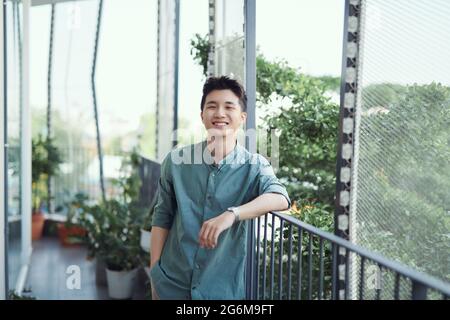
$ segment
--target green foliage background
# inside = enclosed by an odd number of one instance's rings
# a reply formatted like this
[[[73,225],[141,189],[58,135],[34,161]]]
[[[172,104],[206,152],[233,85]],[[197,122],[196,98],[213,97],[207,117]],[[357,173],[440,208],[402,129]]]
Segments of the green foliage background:
[[[372,204],[364,208],[365,223],[359,225],[358,236],[367,248],[422,271],[446,280],[450,279],[450,205],[449,200],[450,180],[448,174],[450,170],[450,88],[433,83],[426,85],[373,84],[363,88],[362,95],[363,120],[360,129],[361,140],[365,143],[361,147],[360,158],[367,163],[359,168],[359,178],[370,187],[370,192],[359,192],[358,202]],[[289,213],[303,221],[326,231],[333,232],[337,135],[338,131],[339,106],[329,97],[334,93],[339,93],[340,79],[328,76],[314,77],[304,74],[298,69],[290,67],[285,60],[269,61],[260,52],[257,56],[257,114],[263,116],[261,130],[275,129],[282,132],[279,138],[279,170],[276,174],[286,186],[295,205]],[[190,43],[198,49],[196,58],[205,71],[207,60],[198,58],[209,50],[207,38],[198,36]],[[329,289],[331,249],[325,245],[324,278],[324,290]],[[289,236],[284,229],[284,259],[287,255]],[[313,238],[312,251],[316,258],[319,254],[318,243]],[[317,278],[320,266],[317,261],[313,263],[313,278]],[[307,254],[308,237],[302,237],[303,255]],[[275,280],[279,269],[278,259],[274,259]],[[281,108],[275,112],[270,106],[281,101]],[[298,246],[299,236],[293,234],[293,248]],[[380,208],[387,208],[387,215],[380,215]],[[280,255],[280,250],[275,247],[275,256]],[[276,230],[276,239],[280,238],[280,230]],[[306,271],[307,265],[304,259],[302,269]],[[317,290],[317,284],[314,280],[313,291]],[[298,257],[298,253],[293,249],[294,257]],[[271,250],[269,240],[267,254]],[[287,281],[285,274],[282,280]]]

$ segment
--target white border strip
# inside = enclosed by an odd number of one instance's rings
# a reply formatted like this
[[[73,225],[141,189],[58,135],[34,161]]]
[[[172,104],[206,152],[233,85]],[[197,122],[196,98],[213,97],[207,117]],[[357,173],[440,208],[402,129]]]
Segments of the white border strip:
[[[3,64],[4,60],[3,51],[4,47],[3,28],[3,15],[4,11],[2,6],[0,9],[0,81],[0,155],[0,300],[6,300],[6,274],[5,270],[6,266],[5,235],[6,235],[5,222],[5,182],[4,172],[5,167],[4,158],[4,109],[5,107],[3,103],[4,101],[4,66]]]

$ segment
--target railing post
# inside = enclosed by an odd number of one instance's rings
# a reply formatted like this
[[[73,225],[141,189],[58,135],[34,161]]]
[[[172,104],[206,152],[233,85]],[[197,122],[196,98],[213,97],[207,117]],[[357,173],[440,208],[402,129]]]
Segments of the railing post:
[[[352,183],[351,175],[354,169],[355,117],[357,106],[358,87],[357,89],[357,77],[359,65],[358,56],[359,50],[359,32],[361,0],[345,0],[345,10],[343,40],[340,108],[337,155],[336,176],[336,181],[335,226],[335,235],[350,241],[350,222],[351,214],[350,210],[351,196],[355,189]],[[347,270],[351,267],[348,264],[348,259],[338,251],[337,254],[337,262],[338,278],[336,291],[338,299],[344,298],[348,294],[347,289],[349,285],[344,282],[348,279],[342,279],[339,271],[343,269]],[[346,50],[350,47],[357,50]]]
[[[427,286],[424,285],[420,283],[416,282],[413,281],[412,286],[412,300],[426,300],[427,298]]]
[[[248,223],[247,249],[247,257],[246,280],[246,300],[254,300],[254,294],[255,290],[254,289],[255,285],[254,272],[254,234],[254,220],[250,220]]]
[[[255,109],[256,105],[256,20],[256,0],[244,0],[244,19],[245,41],[245,88],[247,95],[247,113],[246,130],[255,129],[256,125]],[[252,220],[249,224],[248,250],[247,271],[247,299],[254,299],[255,285],[256,280],[254,266],[255,246],[254,221]],[[246,146],[249,152],[254,153],[256,152],[256,141],[249,141],[253,138],[247,136],[246,142]]]

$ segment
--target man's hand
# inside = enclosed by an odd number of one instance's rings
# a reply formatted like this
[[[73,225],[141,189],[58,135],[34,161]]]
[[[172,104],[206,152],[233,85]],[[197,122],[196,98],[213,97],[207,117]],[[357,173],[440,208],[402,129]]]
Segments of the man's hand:
[[[199,241],[200,247],[205,248],[212,249],[216,247],[218,238],[221,233],[232,226],[235,218],[233,212],[227,211],[212,219],[208,220],[204,222],[201,229],[199,233]]]

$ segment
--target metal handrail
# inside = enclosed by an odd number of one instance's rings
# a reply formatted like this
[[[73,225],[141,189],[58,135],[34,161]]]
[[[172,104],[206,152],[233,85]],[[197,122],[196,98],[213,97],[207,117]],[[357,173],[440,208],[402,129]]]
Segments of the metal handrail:
[[[289,236],[292,237],[292,226],[298,227],[300,238],[299,240],[301,245],[301,235],[305,232],[309,232],[308,255],[309,253],[308,292],[308,299],[311,299],[311,282],[312,278],[311,269],[311,242],[312,236],[317,236],[320,241],[320,276],[319,293],[318,298],[322,299],[323,281],[323,241],[329,241],[333,246],[332,258],[333,262],[332,279],[333,283],[332,298],[334,299],[338,298],[336,285],[338,274],[336,268],[337,252],[337,248],[346,248],[345,259],[346,264],[345,277],[348,281],[349,259],[349,251],[361,257],[361,264],[360,273],[361,277],[360,288],[360,300],[365,296],[362,289],[364,278],[364,263],[368,260],[389,271],[395,273],[396,277],[395,290],[395,299],[399,299],[399,287],[400,277],[407,278],[412,282],[412,299],[426,299],[428,289],[434,290],[442,294],[444,299],[450,298],[450,284],[427,274],[423,273],[364,248],[342,238],[301,221],[289,215],[278,212],[271,212],[272,229],[271,254],[271,272],[270,293],[269,297],[273,298],[273,272],[274,268],[273,261],[274,243],[273,239],[275,218],[280,219],[281,233],[284,225],[289,228]],[[291,268],[291,257],[288,257],[288,281],[288,292],[287,296],[290,300]],[[255,285],[259,289],[259,275],[256,279],[252,279],[251,285]],[[267,227],[268,215],[265,216],[264,234],[267,233]],[[279,299],[282,295],[283,284],[280,281],[279,288]],[[288,239],[289,243],[288,247],[291,255],[292,243],[292,239]],[[279,268],[280,274],[282,271],[282,262],[280,257]],[[279,246],[281,252],[283,252],[282,238]],[[260,242],[260,232],[258,232],[258,251]],[[301,255],[300,253],[298,268],[301,268]],[[345,298],[348,298],[348,288],[346,287],[345,294]],[[377,292],[377,299],[380,299],[380,289]],[[263,286],[265,287],[265,273],[264,271]],[[301,278],[301,271],[297,277]],[[258,228],[260,222],[258,217]],[[299,285],[298,289],[300,292],[301,288]],[[264,258],[264,268],[266,267]],[[259,269],[259,259],[257,266]],[[263,293],[265,297],[265,288]],[[345,285],[348,286],[347,280]],[[256,284],[252,282],[256,280]]]
[[[421,272],[415,270],[400,263],[390,260],[379,254],[370,251],[360,246],[354,244],[344,239],[305,223],[291,216],[282,213],[272,212],[272,214],[299,227],[324,239],[328,240],[357,254],[375,262],[414,281],[425,285],[431,289],[437,290],[450,297],[450,285],[436,278]]]

